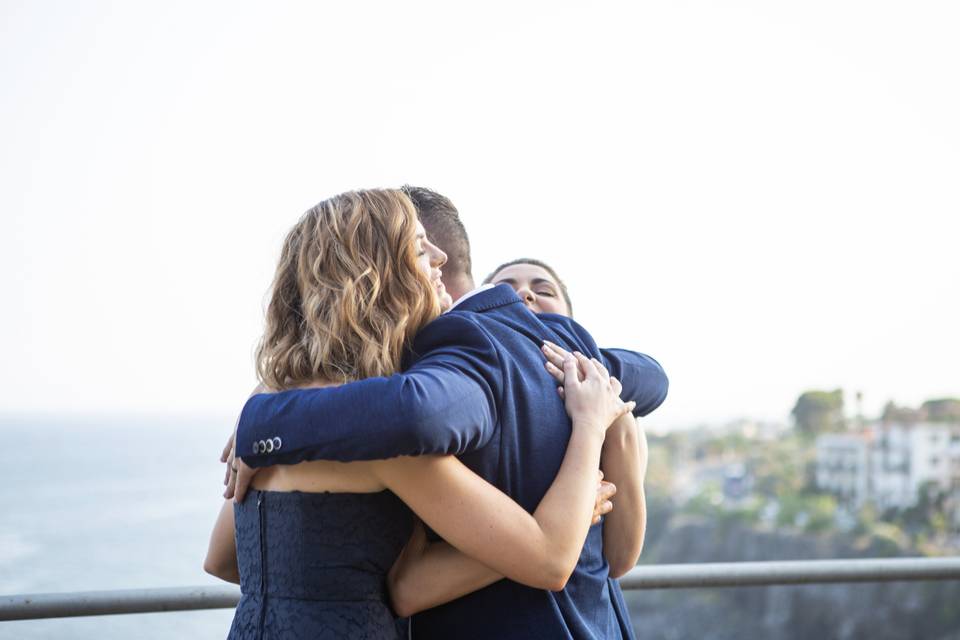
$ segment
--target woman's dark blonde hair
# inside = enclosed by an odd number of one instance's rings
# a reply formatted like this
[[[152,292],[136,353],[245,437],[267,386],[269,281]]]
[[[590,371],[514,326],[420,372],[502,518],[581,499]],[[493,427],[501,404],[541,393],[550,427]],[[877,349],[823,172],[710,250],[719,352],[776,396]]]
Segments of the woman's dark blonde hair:
[[[315,381],[344,382],[368,377],[390,375],[398,370],[403,353],[417,331],[440,313],[433,285],[417,265],[416,212],[409,198],[398,190],[375,190],[352,191],[329,198],[307,211],[285,239],[266,314],[266,329],[255,354],[258,378],[271,389],[280,390]]]

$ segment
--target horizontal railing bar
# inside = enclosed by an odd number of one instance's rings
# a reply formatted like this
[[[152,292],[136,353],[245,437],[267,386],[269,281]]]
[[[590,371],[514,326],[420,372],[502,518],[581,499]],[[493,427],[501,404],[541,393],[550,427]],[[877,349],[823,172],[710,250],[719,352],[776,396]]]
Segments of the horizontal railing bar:
[[[239,588],[234,586],[196,586],[166,588],[93,591],[0,596],[0,621],[88,616],[163,612],[231,608],[236,606],[240,596]]]
[[[847,559],[792,561],[746,562],[638,566],[620,579],[622,589],[648,589],[811,584],[830,583],[912,581],[953,580],[960,579],[960,557],[943,558]]]
[[[955,580],[960,579],[960,557],[941,558],[856,559],[683,564],[638,566],[619,580],[624,590],[649,589],[812,584],[823,583]],[[240,596],[239,589],[233,586],[197,586],[191,587],[75,592],[0,596],[0,621],[231,608],[235,606]]]

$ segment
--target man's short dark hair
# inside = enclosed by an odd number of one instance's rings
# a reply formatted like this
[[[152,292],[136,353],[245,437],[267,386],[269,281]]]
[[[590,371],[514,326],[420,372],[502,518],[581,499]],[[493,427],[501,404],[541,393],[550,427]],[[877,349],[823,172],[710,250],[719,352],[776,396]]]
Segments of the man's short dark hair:
[[[472,279],[472,265],[469,238],[456,208],[450,199],[428,188],[404,185],[401,189],[412,201],[429,238],[447,254],[448,260],[443,270],[452,274],[464,274]]]

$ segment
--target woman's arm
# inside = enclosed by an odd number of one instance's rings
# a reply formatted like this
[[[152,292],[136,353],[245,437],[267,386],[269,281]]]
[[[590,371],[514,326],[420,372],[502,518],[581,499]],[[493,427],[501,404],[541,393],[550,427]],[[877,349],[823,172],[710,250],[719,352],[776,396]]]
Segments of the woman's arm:
[[[403,618],[451,601],[483,588],[505,577],[445,542],[428,542],[422,523],[417,523],[410,540],[388,574],[388,589],[395,611]],[[597,489],[592,524],[598,523],[601,517],[611,511],[613,506],[610,500],[617,490],[611,482],[601,482]]]
[[[394,610],[401,617],[407,617],[424,610],[441,605],[490,585],[504,577],[477,560],[466,555],[447,542],[428,542],[423,524],[418,522],[411,538],[389,572],[387,582],[388,590]]]
[[[604,524],[604,553],[610,567],[610,577],[621,577],[635,566],[642,549],[646,524],[646,508],[643,484],[647,463],[647,445],[645,435],[631,414],[620,417],[607,432],[601,456],[601,466],[606,476],[618,486],[617,509],[609,516]],[[568,353],[560,347],[547,341],[542,351],[547,359],[547,369],[559,383],[563,383],[566,373],[561,367]]]
[[[228,582],[239,584],[240,582],[236,550],[234,511],[232,500],[225,500],[219,513],[213,529],[203,567],[206,572]]]
[[[428,456],[392,459],[377,464],[381,480],[441,536],[466,554],[474,557],[495,572],[527,585],[554,590],[562,589],[576,565],[590,524],[596,495],[596,476],[604,433],[610,422],[629,410],[630,404],[623,404],[618,398],[619,384],[611,380],[604,369],[579,355],[580,364],[587,372],[582,383],[576,374],[578,362],[571,357],[562,364],[571,372],[565,383],[566,406],[574,425],[566,454],[556,478],[532,516],[504,494],[468,469],[457,458]],[[403,610],[403,602],[396,604]]]
[[[630,571],[636,564],[642,550],[646,524],[646,507],[643,483],[647,464],[647,445],[645,435],[631,413],[618,419],[607,432],[601,455],[601,466],[606,476],[617,485],[617,508],[605,519],[603,531],[603,551],[610,567],[609,572],[611,577],[618,578]]]

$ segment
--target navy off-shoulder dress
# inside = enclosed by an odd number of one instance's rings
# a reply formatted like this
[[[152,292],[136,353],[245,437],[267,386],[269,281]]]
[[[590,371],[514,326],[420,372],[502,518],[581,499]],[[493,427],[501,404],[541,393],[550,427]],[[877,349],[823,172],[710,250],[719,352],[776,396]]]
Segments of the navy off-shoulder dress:
[[[237,550],[242,592],[228,638],[232,640],[399,639],[397,623],[386,601],[385,576],[412,533],[413,513],[392,493],[319,493],[252,491],[242,504],[235,505]]]

